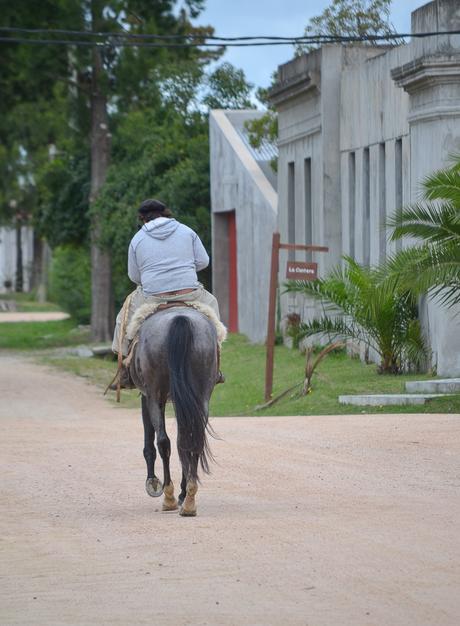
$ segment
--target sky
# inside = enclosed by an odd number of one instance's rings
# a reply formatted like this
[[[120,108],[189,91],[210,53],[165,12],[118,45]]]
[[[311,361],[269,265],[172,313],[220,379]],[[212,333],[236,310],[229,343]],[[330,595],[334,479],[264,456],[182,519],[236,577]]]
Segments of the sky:
[[[303,35],[304,28],[310,18],[319,14],[330,4],[330,0],[207,0],[205,8],[196,23],[212,25],[215,29],[215,34],[219,36],[241,36],[256,35],[299,36]],[[292,45],[280,46],[237,48],[229,48],[219,62],[228,61],[235,66],[244,70],[247,79],[257,87],[268,87],[271,76],[279,64],[289,61],[294,56]],[[391,20],[398,32],[410,32],[410,13],[428,0],[393,0],[393,7],[391,13]]]

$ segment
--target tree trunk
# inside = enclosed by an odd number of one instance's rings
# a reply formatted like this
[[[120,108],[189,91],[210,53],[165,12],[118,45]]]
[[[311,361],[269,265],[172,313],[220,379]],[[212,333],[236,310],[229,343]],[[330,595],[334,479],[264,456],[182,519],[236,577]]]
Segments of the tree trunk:
[[[31,279],[31,289],[35,290],[37,301],[41,303],[46,302],[48,282],[48,268],[50,257],[50,253],[49,248],[45,240],[42,238],[34,231],[33,238],[33,259]]]
[[[23,280],[24,276],[23,263],[22,236],[21,237],[22,223],[21,218],[17,216],[15,225],[16,235],[16,268],[15,291],[18,292],[23,292]]]
[[[41,282],[41,276],[43,265],[43,252],[44,242],[34,229],[33,236],[33,259],[31,275],[30,280],[30,285],[32,290],[38,290],[39,286]]]
[[[111,341],[114,325],[114,311],[112,291],[111,261],[109,251],[100,246],[100,236],[102,225],[99,216],[93,214],[91,226],[91,334],[93,341]],[[101,80],[103,76],[103,66],[101,52],[96,46],[93,50],[91,103],[91,190],[90,201],[92,205],[105,181],[110,155],[110,139],[108,125],[107,100],[101,84]],[[92,1],[92,16],[93,30],[97,30],[102,19],[101,3],[96,0]]]

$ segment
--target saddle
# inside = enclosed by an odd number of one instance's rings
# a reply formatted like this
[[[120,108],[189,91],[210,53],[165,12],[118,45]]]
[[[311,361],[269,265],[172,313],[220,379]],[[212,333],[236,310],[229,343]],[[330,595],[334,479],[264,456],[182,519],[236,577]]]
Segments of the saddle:
[[[194,308],[209,318],[215,326],[217,334],[217,352],[216,356],[218,373],[216,384],[223,383],[225,378],[220,369],[220,362],[221,344],[226,339],[227,331],[225,327],[209,306],[199,303],[175,300],[158,304],[154,304],[148,303],[143,305],[137,310],[129,324],[124,320],[121,331],[120,344],[124,335],[127,334],[130,343],[128,353],[124,359],[120,349],[118,353],[118,366],[117,371],[113,379],[105,391],[106,394],[109,388],[116,391],[116,401],[120,403],[120,396],[121,388],[135,388],[130,373],[130,367],[139,338],[138,334],[141,324],[149,317],[160,311],[178,307],[183,308]]]

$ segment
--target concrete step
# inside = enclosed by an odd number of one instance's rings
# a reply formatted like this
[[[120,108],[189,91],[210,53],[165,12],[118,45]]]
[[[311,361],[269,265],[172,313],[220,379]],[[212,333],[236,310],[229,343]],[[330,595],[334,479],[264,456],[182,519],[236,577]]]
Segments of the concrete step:
[[[448,379],[437,379],[421,381],[416,381],[406,382],[405,386],[407,393],[460,393],[460,378],[450,378]]]
[[[350,395],[343,395],[339,396],[339,403],[361,406],[378,406],[401,405],[422,405],[433,398],[444,397],[446,394],[438,393],[432,394],[372,394]]]

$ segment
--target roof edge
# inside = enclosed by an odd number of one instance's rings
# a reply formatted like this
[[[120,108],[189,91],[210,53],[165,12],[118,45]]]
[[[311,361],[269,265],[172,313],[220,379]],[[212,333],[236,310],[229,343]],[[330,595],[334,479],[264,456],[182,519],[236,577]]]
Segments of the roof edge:
[[[272,185],[257,162],[248,150],[246,146],[227,116],[225,109],[216,109],[210,111],[210,116],[218,126],[234,151],[245,167],[246,170],[251,177],[255,184],[275,213],[277,215],[278,195]]]

